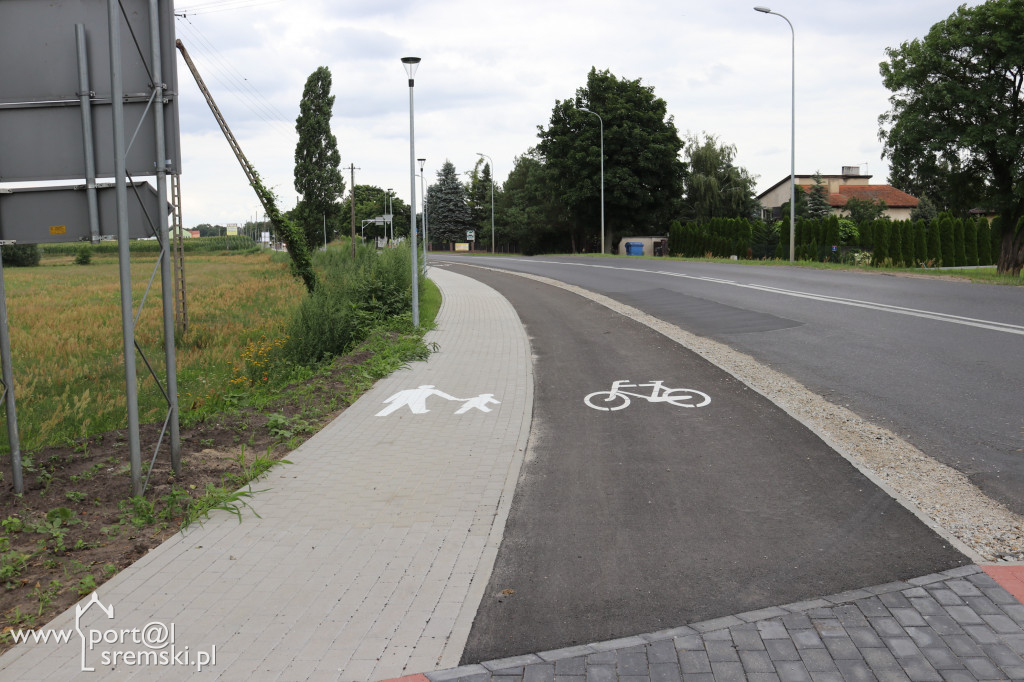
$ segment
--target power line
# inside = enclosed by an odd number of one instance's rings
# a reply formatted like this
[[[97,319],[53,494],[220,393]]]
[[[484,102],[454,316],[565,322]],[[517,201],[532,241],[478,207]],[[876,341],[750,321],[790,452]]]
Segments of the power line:
[[[212,0],[212,1],[196,5],[177,8],[176,15],[180,16],[210,13],[278,3],[284,0]]]

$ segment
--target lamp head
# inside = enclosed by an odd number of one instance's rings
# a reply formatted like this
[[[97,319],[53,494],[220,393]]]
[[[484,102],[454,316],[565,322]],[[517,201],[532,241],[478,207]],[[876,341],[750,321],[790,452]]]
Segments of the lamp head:
[[[410,82],[414,79],[415,73],[421,60],[419,57],[403,57],[401,60],[408,75]]]
[[[759,12],[766,13],[771,13],[771,9],[767,7],[761,6],[755,6],[754,9]]]
[[[425,158],[420,158],[416,160],[419,162],[421,174],[423,170],[426,160]]]

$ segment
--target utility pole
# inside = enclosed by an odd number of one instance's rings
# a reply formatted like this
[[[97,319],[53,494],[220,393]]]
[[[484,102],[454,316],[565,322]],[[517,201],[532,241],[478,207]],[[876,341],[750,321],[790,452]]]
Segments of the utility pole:
[[[356,220],[355,205],[355,197],[356,187],[354,179],[354,163],[350,163],[351,183],[351,233],[352,255],[354,260],[356,256],[355,227]]]

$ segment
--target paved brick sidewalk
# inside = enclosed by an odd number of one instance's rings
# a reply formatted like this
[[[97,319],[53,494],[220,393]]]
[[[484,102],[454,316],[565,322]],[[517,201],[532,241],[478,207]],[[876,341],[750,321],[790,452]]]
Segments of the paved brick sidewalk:
[[[190,647],[189,657],[216,652],[216,662],[201,673],[206,680],[372,680],[457,664],[495,558],[529,432],[532,406],[532,367],[528,338],[513,308],[502,296],[474,280],[433,267],[431,275],[445,295],[436,330],[427,338],[441,347],[431,357],[385,379],[309,441],[253,488],[262,490],[251,501],[260,518],[245,510],[242,523],[226,512],[166,542],[97,590],[100,602],[115,607],[113,620],[92,605],[80,622],[89,635],[141,629],[152,623],[175,626],[173,641],[178,651]],[[184,666],[105,664],[100,654],[154,650],[134,642],[130,631],[126,641],[100,642],[86,654],[96,673],[81,672],[82,638],[72,632],[69,643],[22,644],[0,657],[0,680],[124,679],[180,679],[195,671]],[[482,396],[476,405],[433,395],[425,399],[426,413],[416,414],[406,405],[382,417],[390,396],[427,385],[460,399]],[[66,630],[75,627],[74,607],[47,626]]]
[[[799,603],[697,623],[667,631],[472,665],[407,677],[407,682],[613,682],[884,682],[970,682],[977,680],[1024,680],[1024,605],[979,567],[971,565],[915,579],[848,592]],[[998,571],[1024,577],[1024,567],[996,567]]]

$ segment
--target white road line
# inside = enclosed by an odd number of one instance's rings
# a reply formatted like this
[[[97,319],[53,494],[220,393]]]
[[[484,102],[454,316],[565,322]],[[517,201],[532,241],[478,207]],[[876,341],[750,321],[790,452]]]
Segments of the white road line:
[[[549,261],[501,258],[506,261],[510,260],[531,263],[569,265],[581,267],[599,268],[660,275],[727,285],[783,295],[904,315],[968,326],[1024,336],[1024,325],[1020,325],[960,316],[938,312],[859,300],[785,289],[764,285],[746,284],[724,279],[673,272],[588,263]]]

